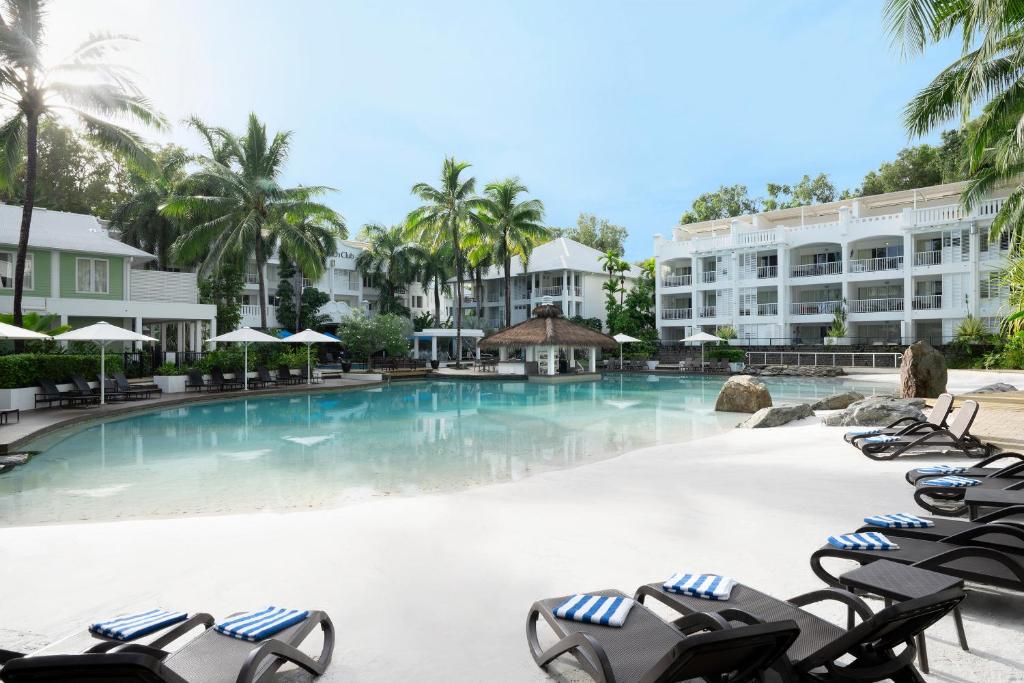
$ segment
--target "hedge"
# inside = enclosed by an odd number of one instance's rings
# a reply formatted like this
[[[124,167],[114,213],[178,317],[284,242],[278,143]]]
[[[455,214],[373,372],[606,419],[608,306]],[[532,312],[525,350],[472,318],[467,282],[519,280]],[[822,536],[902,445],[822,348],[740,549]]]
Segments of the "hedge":
[[[27,353],[0,356],[0,389],[6,389],[37,386],[40,379],[51,379],[58,383],[66,383],[71,381],[71,376],[76,374],[84,376],[88,380],[95,381],[100,371],[100,355],[63,354],[59,353]],[[123,370],[122,356],[116,353],[107,355],[105,368],[108,375]]]

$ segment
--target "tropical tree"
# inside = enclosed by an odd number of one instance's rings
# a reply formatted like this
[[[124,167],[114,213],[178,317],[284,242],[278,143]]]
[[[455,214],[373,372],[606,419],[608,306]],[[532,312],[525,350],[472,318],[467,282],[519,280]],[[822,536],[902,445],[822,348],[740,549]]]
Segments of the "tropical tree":
[[[478,215],[483,200],[475,196],[475,178],[471,177],[464,179],[460,176],[471,164],[457,160],[453,157],[446,157],[443,164],[439,186],[435,187],[425,183],[418,183],[412,187],[412,193],[425,203],[408,215],[408,234],[421,244],[432,249],[449,243],[456,276],[456,300],[455,315],[457,360],[456,367],[461,367],[463,290],[465,269],[465,256],[462,243],[462,236],[468,226],[477,227],[481,220]]]
[[[369,244],[368,248],[358,255],[355,265],[360,272],[374,277],[374,283],[379,291],[378,307],[380,313],[408,316],[410,312],[401,299],[405,287],[416,280],[419,253],[414,245],[410,244],[405,240],[405,226],[393,226],[389,228],[379,224],[369,224],[364,227],[362,232]]]
[[[312,279],[319,278],[325,269],[327,257],[336,252],[336,238],[345,234],[344,220],[338,213],[314,199],[332,190],[325,186],[281,187],[280,180],[291,142],[291,132],[279,132],[268,140],[266,126],[250,113],[246,133],[240,137],[223,128],[206,128],[212,150],[221,149],[220,155],[200,158],[201,167],[186,182],[199,193],[174,196],[163,208],[164,215],[185,221],[189,226],[175,242],[171,251],[180,262],[197,264],[201,275],[225,263],[255,259],[259,289],[261,327],[267,328],[267,302],[264,266],[276,248],[284,249],[302,272]]]
[[[124,43],[126,37],[109,34],[95,34],[74,50],[64,63],[50,67],[43,64],[44,26],[48,3],[44,0],[6,0],[0,8],[0,100],[12,106],[15,112],[0,125],[0,187],[9,187],[15,181],[24,156],[24,177],[22,214],[14,277],[13,320],[19,326],[23,320],[22,304],[25,266],[36,190],[39,125],[42,120],[68,113],[79,121],[88,136],[99,145],[110,148],[141,166],[151,163],[149,153],[138,134],[111,120],[126,119],[162,129],[167,124],[142,95],[123,68],[106,63],[104,57]]]
[[[441,293],[451,291],[448,282],[454,274],[454,264],[450,245],[446,244],[434,245],[432,248],[414,244],[415,271],[418,279],[424,290],[431,289],[433,294],[434,308],[433,319],[435,324],[439,325],[443,320],[441,313]]]
[[[519,200],[519,196],[528,192],[528,188],[515,177],[490,183],[485,188],[481,214],[487,237],[485,241],[495,262],[502,264],[504,281],[505,326],[511,326],[511,266],[513,257],[519,257],[521,261],[526,260],[534,247],[552,237],[553,232],[541,224],[544,214],[544,204],[538,199]]]
[[[625,291],[625,274],[630,271],[631,265],[611,251],[608,251],[600,257],[599,261],[604,271],[609,273],[609,280],[603,286],[606,291],[611,295],[618,293],[620,298],[619,303],[622,304]]]
[[[123,242],[156,254],[158,267],[165,271],[171,263],[171,246],[180,234],[179,223],[163,213],[162,208],[180,189],[187,175],[185,167],[190,157],[181,147],[168,146],[157,153],[155,167],[129,166],[129,181],[134,191],[115,208],[111,216],[111,225],[119,230]]]

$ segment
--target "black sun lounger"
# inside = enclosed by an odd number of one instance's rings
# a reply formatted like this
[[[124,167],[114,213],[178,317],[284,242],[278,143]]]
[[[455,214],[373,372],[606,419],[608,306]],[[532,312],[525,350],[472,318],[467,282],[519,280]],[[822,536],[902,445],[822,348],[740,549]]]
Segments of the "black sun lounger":
[[[826,544],[813,553],[810,560],[812,571],[830,586],[840,586],[839,579],[823,567],[822,560],[826,558],[837,558],[857,562],[863,565],[882,559],[931,570],[978,584],[1024,592],[1024,554],[1003,551],[980,544],[1004,544],[1020,537],[1020,530],[1008,525],[989,524],[938,540],[928,540],[901,535],[902,530],[888,529],[884,532],[900,547],[894,550],[845,550]]]
[[[239,379],[226,379],[222,370],[218,365],[211,368],[211,379],[209,384],[214,388],[222,391],[231,390],[242,389],[244,383]]]
[[[857,533],[870,531],[902,537],[914,538],[938,542],[945,541],[956,544],[959,539],[966,539],[966,544],[992,548],[1006,552],[1024,554],[1024,504],[998,510],[972,521],[954,519],[939,517],[924,517],[934,526],[915,528],[893,528],[870,524],[865,524],[857,529]],[[997,530],[1010,526],[1011,530],[1003,534],[989,533],[993,529]],[[899,538],[894,538],[895,542],[900,543]]]
[[[941,477],[936,477],[932,479],[922,479],[915,484],[914,499],[918,506],[936,515],[956,517],[966,515],[969,511],[968,507],[964,500],[968,490],[984,489],[1014,491],[1021,491],[1021,505],[1024,505],[1024,478],[1018,477],[991,477],[974,479],[980,483],[969,487],[955,487],[936,485],[927,483]],[[1024,470],[1024,463],[1020,464]]]
[[[303,381],[301,377],[293,375],[289,366],[285,364],[281,364],[278,368],[278,372],[277,381],[282,384],[291,385],[297,384]]]
[[[783,654],[798,635],[796,623],[785,622],[733,628],[724,620],[702,614],[685,617],[670,625],[641,604],[634,605],[622,627],[617,628],[556,618],[553,612],[567,597],[539,600],[530,609],[527,620],[527,641],[534,660],[542,668],[562,655],[572,655],[581,669],[599,683],[666,683],[696,679],[738,683],[755,680]],[[543,650],[538,639],[537,624],[541,616],[559,640],[553,645]],[[596,595],[629,597],[615,589],[590,593]]]
[[[269,683],[279,668],[286,663],[295,664],[315,676],[323,675],[330,661],[334,644],[333,624],[324,612],[312,611],[307,619],[281,631],[274,637],[255,643],[230,637],[209,629],[172,653],[138,644],[126,643],[102,653],[35,656],[11,660],[0,671],[0,679],[6,683],[53,683],[57,681],[114,681],[121,683],[216,683],[234,681],[241,683]],[[318,624],[323,631],[323,646],[319,657],[313,658],[297,649]]]
[[[83,395],[76,389],[61,391],[53,380],[47,379],[40,379],[39,384],[42,389],[42,393],[36,394],[34,403],[37,408],[42,402],[50,406],[56,401],[58,407],[87,405],[99,399],[92,394],[91,389],[88,394]]]
[[[913,663],[918,650],[913,640],[922,632],[956,607],[964,597],[963,591],[957,588],[898,603],[876,613],[860,598],[847,591],[831,588],[817,590],[783,601],[740,584],[734,585],[729,600],[717,601],[665,591],[659,582],[640,587],[635,594],[638,601],[650,597],[685,615],[711,610],[731,622],[752,623],[791,620],[800,627],[800,635],[788,650],[789,671],[782,671],[784,681],[816,681],[871,682],[884,680],[924,682]],[[807,611],[803,607],[825,601],[836,601],[851,609],[861,617],[862,622],[847,630]],[[906,646],[898,654],[893,651],[902,644]]]
[[[99,653],[105,652],[126,642],[96,634],[86,629],[80,629],[38,650],[28,653],[19,653],[8,651],[0,651],[0,666],[15,658],[61,655],[66,654]],[[213,626],[214,620],[211,615],[204,613],[195,613],[182,621],[134,639],[130,642],[161,650],[184,636],[194,629],[200,626],[207,629]]]
[[[969,435],[969,430],[977,415],[979,406],[975,401],[967,400],[957,412],[947,428],[936,428],[924,434],[887,435],[896,437],[894,439],[873,443],[869,438],[860,442],[861,451],[870,458],[877,460],[889,460],[909,452],[923,452],[941,450],[956,450],[964,454],[983,457],[989,455],[993,447],[983,443]]]
[[[146,399],[151,398],[153,394],[159,394],[163,392],[156,384],[148,385],[132,385],[127,379],[123,372],[114,373],[113,378],[116,384],[117,390],[128,395],[129,399],[134,398]]]
[[[1007,451],[1002,451],[984,459],[970,466],[966,466],[966,470],[955,475],[972,478],[993,477],[1017,477],[1024,478],[1024,454]],[[920,471],[921,467],[907,471],[905,477],[908,483],[913,484],[924,478],[936,478],[944,475]],[[990,465],[1005,459],[1010,460],[1002,467],[990,467]]]
[[[942,393],[936,400],[926,420],[920,420],[910,417],[905,417],[895,421],[886,426],[868,433],[847,432],[844,436],[844,440],[860,448],[862,440],[870,436],[883,435],[901,435],[911,433],[922,434],[940,428],[947,428],[947,419],[952,410],[954,397],[950,394]]]

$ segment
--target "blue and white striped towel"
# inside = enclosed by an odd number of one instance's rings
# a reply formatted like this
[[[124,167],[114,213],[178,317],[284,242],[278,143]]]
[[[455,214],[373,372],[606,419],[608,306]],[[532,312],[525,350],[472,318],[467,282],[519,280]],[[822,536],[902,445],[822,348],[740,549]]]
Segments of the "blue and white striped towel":
[[[848,550],[896,550],[900,547],[881,533],[875,532],[862,532],[833,536],[829,536],[827,540],[829,544],[837,548]]]
[[[244,613],[230,617],[216,624],[214,629],[223,635],[252,642],[262,640],[306,619],[310,613],[306,610],[296,610],[269,606],[261,610]]]
[[[614,627],[622,627],[634,603],[632,599],[619,596],[602,596],[583,594],[574,594],[557,606],[553,612],[556,617],[563,619]]]
[[[847,435],[856,436],[878,434],[882,432],[882,428],[865,428],[863,429],[851,430],[847,432]]]
[[[95,634],[122,641],[130,641],[187,619],[187,613],[170,611],[157,608],[149,611],[119,616],[114,618],[96,622],[89,626],[89,631]]]
[[[926,528],[935,526],[933,521],[921,518],[908,513],[894,513],[890,514],[881,514],[863,518],[866,523],[889,528]]]
[[[881,434],[873,436],[869,436],[863,440],[869,443],[887,443],[896,441],[900,440],[901,437],[894,435],[890,435]]]
[[[711,574],[703,574],[684,572],[677,572],[664,582],[663,587],[666,591],[713,600],[729,600],[732,588],[737,584],[734,578]]]
[[[960,474],[966,472],[968,468],[960,466],[938,465],[917,468],[915,471],[921,474],[928,475],[951,475]]]
[[[958,476],[945,476],[940,478],[924,480],[923,484],[934,486],[956,488],[965,488],[979,485],[983,482],[979,480]]]

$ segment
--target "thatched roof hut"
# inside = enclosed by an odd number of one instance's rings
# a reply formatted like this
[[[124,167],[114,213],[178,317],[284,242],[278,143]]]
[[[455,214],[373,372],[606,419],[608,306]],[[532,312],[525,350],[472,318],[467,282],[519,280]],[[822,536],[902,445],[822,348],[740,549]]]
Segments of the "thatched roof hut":
[[[479,343],[480,348],[519,348],[536,347],[591,348],[612,349],[617,348],[617,342],[610,336],[586,326],[569,321],[564,318],[560,309],[553,305],[540,305],[534,311],[534,317],[485,337]]]

